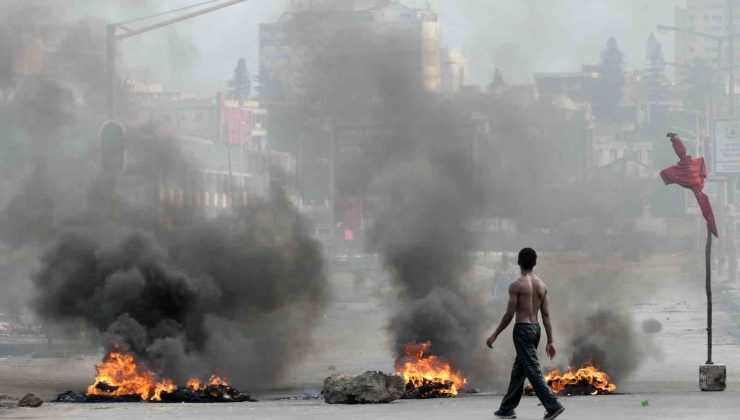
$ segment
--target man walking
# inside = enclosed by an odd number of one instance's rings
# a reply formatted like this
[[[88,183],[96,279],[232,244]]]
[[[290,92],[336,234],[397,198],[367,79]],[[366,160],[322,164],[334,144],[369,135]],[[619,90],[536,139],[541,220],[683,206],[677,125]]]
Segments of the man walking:
[[[516,316],[516,322],[513,333],[513,339],[517,355],[513,365],[510,384],[506,395],[502,401],[499,410],[494,413],[496,417],[506,419],[516,418],[515,409],[518,405],[522,396],[525,378],[529,380],[546,411],[544,420],[556,419],[565,409],[559,402],[546,383],[542,375],[537,355],[537,349],[540,339],[540,327],[538,321],[538,312],[542,312],[542,317],[547,337],[546,351],[551,360],[556,354],[549,311],[547,288],[543,281],[532,273],[537,259],[537,253],[532,248],[524,248],[519,252],[518,261],[521,276],[509,286],[509,299],[507,309],[497,329],[485,342],[490,349],[499,335]]]

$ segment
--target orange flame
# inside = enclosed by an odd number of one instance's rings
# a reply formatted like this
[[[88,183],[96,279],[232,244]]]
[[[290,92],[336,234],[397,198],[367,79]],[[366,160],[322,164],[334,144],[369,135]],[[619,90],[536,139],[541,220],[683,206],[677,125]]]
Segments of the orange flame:
[[[615,384],[611,383],[609,375],[590,363],[586,363],[581,368],[576,371],[570,369],[564,373],[557,369],[553,369],[545,377],[546,382],[556,394],[560,394],[564,392],[567,386],[574,386],[580,384],[587,384],[594,388],[592,395],[603,393],[612,393],[616,391],[617,387]]]
[[[154,374],[151,370],[142,369],[137,365],[132,355],[113,351],[106,356],[103,363],[96,365],[97,375],[94,383],[87,388],[87,395],[121,396],[132,395],[138,395],[144,400],[158,398],[161,392],[167,388],[170,381],[166,380],[161,383],[156,383]],[[155,395],[155,389],[159,391]]]
[[[206,389],[209,386],[229,386],[228,379],[220,376],[216,374],[212,374],[207,383],[202,382],[196,378],[192,378],[187,382],[186,387],[194,391]]]
[[[177,385],[172,381],[170,379],[164,378],[155,386],[154,394],[151,400],[157,401],[161,401],[161,393],[164,392],[171,393],[177,389]]]
[[[405,346],[404,351],[405,355],[396,362],[396,370],[398,375],[402,376],[406,384],[411,384],[416,388],[428,383],[433,383],[450,384],[449,389],[438,390],[441,395],[457,395],[459,390],[465,386],[467,382],[462,372],[454,370],[450,364],[440,359],[436,355],[430,354],[431,342],[426,342],[422,343],[410,343]]]
[[[166,392],[173,392],[178,388],[177,384],[168,378],[164,378],[159,381],[155,380],[155,374],[151,371],[138,366],[132,354],[111,351],[106,356],[105,360],[100,364],[96,365],[97,375],[94,383],[87,387],[86,395],[117,396],[139,395],[144,401],[161,401],[161,393]],[[203,390],[210,385],[218,385],[229,386],[227,379],[213,374],[207,383],[203,383],[196,378],[189,379],[186,386],[194,391]]]

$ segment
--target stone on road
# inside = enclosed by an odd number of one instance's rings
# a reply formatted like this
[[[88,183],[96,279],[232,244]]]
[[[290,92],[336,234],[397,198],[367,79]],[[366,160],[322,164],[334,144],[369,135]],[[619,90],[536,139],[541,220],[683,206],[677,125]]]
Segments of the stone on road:
[[[324,400],[328,403],[333,404],[355,404],[388,403],[396,400],[403,396],[404,390],[404,386],[403,379],[396,375],[387,375],[378,371],[368,371],[360,375],[354,376],[339,374],[335,374],[325,379],[323,389]]]
[[[18,403],[18,407],[40,407],[44,401],[40,397],[33,393],[29,393],[24,396]]]

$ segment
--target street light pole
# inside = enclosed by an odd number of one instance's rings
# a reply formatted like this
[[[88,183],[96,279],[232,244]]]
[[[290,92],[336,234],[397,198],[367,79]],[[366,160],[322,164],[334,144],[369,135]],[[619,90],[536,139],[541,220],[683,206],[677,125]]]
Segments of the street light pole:
[[[109,119],[114,119],[117,114],[116,104],[117,96],[116,60],[117,48],[117,42],[154,30],[221,9],[228,7],[247,1],[248,0],[230,0],[204,9],[189,13],[137,29],[133,30],[127,28],[122,25],[124,24],[183,10],[208,4],[217,2],[219,0],[215,0],[185,7],[162,13],[155,15],[107,25],[106,42],[106,67],[107,99],[107,113]],[[125,32],[119,34],[117,33],[119,28]]]
[[[105,67],[106,77],[107,113],[108,119],[114,119],[116,115],[116,89],[117,85],[116,74],[116,40],[115,36],[117,28],[116,24],[108,24],[106,34],[106,69]]]
[[[730,120],[735,117],[735,89],[734,66],[735,51],[734,46],[734,23],[733,6],[734,0],[727,0],[728,8],[728,13],[729,23],[728,27],[729,53],[729,57],[728,61],[729,67],[729,106],[728,111]]]
[[[738,36],[734,32],[732,18],[732,0],[727,0],[729,5],[728,14],[730,17],[729,36],[719,36],[703,32],[678,27],[662,25],[658,25],[657,29],[662,32],[669,31],[680,32],[713,40],[718,43],[718,53],[717,62],[718,76],[721,76],[724,69],[722,65],[722,53],[724,46],[724,41],[728,40],[730,51],[733,52],[734,44],[734,38]],[[730,76],[729,80],[730,88],[734,90],[734,54],[730,53],[729,64],[728,69]],[[730,115],[734,115],[734,101],[733,96],[734,92],[730,90],[730,97],[728,111]],[[715,118],[719,117],[720,111],[720,105],[721,101],[717,101],[714,113]],[[724,95],[722,83],[719,84],[720,95]]]

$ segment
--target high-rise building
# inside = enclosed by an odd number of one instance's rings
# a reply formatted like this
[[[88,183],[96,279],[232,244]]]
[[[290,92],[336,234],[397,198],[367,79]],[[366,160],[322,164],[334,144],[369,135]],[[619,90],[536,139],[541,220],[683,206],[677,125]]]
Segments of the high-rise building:
[[[442,49],[441,64],[442,90],[449,92],[458,92],[465,86],[468,69],[468,64],[467,60],[461,51],[455,48]]]
[[[730,19],[730,2],[732,2],[733,25],[735,34],[740,34],[740,0],[686,0],[686,7],[676,9],[675,27],[682,29],[712,36],[710,37],[684,31],[675,31],[675,63],[681,66],[690,65],[698,60],[703,60],[715,69],[721,65],[723,69],[723,79],[727,81],[726,69],[728,65],[730,52],[728,39]],[[734,60],[737,66],[740,62],[740,39],[736,38],[734,48]],[[740,90],[740,72],[736,72],[736,90]],[[719,40],[711,37],[724,38]]]
[[[270,99],[290,99],[300,92],[305,74],[301,66],[305,63],[300,39],[296,39],[294,27],[305,22],[319,26],[322,31],[347,28],[367,28],[372,33],[401,36],[411,47],[388,44],[384,54],[395,55],[419,75],[424,88],[429,91],[440,91],[442,86],[440,39],[440,26],[438,16],[425,4],[414,3],[415,7],[397,1],[387,0],[357,0],[353,1],[321,0],[294,1],[291,8],[277,22],[260,25],[260,90],[262,95]]]

